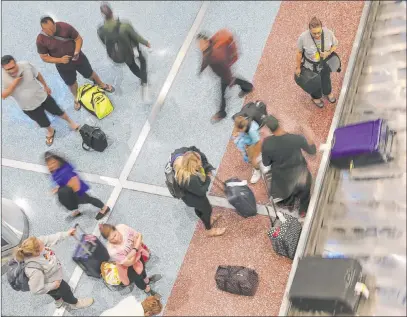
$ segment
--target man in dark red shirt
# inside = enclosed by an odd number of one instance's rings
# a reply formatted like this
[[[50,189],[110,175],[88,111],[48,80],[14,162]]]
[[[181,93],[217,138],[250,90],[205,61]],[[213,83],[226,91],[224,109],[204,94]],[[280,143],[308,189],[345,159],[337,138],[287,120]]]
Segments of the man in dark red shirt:
[[[231,70],[231,66],[229,62],[230,57],[227,46],[214,47],[211,39],[203,33],[198,33],[197,39],[199,47],[203,54],[203,58],[200,73],[209,66],[216,75],[220,77],[221,81],[221,106],[219,110],[212,118],[212,122],[218,122],[226,117],[226,107],[225,92],[227,87],[230,87],[236,84],[240,86],[241,90],[239,97],[243,97],[253,90],[253,85],[249,82],[240,78],[234,77]]]
[[[79,72],[83,77],[91,80],[108,92],[113,92],[114,88],[110,85],[103,83],[97,74],[93,70],[85,54],[81,51],[83,40],[75,28],[69,24],[64,22],[56,22],[50,17],[43,17],[40,22],[43,31],[38,35],[36,40],[37,50],[42,60],[47,63],[51,63],[55,64],[60,76],[69,87],[75,99],[74,110],[80,110],[80,104],[76,102],[77,91],[78,89],[77,76],[76,72]]]

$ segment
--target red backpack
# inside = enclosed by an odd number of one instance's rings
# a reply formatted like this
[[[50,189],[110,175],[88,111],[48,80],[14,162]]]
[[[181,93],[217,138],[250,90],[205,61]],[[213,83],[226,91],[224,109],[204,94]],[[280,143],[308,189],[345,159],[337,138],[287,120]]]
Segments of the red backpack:
[[[238,59],[238,55],[236,42],[234,39],[233,35],[230,31],[226,29],[222,29],[215,33],[210,39],[214,48],[220,48],[224,46],[226,46],[228,51],[229,61],[228,66],[230,66],[234,64]]]

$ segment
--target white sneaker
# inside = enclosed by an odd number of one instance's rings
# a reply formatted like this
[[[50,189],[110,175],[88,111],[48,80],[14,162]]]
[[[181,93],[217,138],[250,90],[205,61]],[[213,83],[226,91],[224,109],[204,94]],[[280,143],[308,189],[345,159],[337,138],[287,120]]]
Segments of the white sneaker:
[[[69,305],[71,306],[71,309],[79,309],[88,307],[92,305],[94,301],[94,299],[92,298],[81,298],[80,300],[79,298],[77,304],[73,305]]]
[[[64,302],[62,298],[58,300],[55,300],[55,305],[57,309],[61,308]]]
[[[258,182],[260,180],[261,176],[262,175],[260,170],[253,169],[253,173],[251,179],[250,178],[250,183],[254,184]]]

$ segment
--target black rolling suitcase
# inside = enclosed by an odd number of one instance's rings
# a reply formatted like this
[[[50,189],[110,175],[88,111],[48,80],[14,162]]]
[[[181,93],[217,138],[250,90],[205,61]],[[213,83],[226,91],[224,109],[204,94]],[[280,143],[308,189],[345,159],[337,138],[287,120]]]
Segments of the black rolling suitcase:
[[[81,267],[84,272],[89,276],[100,278],[101,276],[101,271],[100,267],[103,262],[108,261],[110,257],[106,248],[100,241],[97,237],[91,234],[87,234],[80,228],[79,224],[75,224],[75,228],[80,229],[83,233],[79,239],[75,234],[74,237],[78,242],[78,244],[76,247],[72,258],[77,265]]]
[[[298,266],[289,293],[289,298],[293,306],[298,309],[304,311],[323,311],[332,314],[349,314],[354,315],[357,310],[361,296],[355,289],[356,283],[364,283],[364,277],[362,274],[362,266],[356,259],[344,258],[324,258],[317,256],[308,256],[299,260]]]
[[[229,203],[235,208],[237,213],[241,216],[246,218],[257,215],[257,207],[256,200],[254,194],[250,188],[248,187],[247,182],[241,180],[237,178],[230,178],[224,182],[215,177],[215,180],[218,180],[223,186],[221,189],[223,190]]]

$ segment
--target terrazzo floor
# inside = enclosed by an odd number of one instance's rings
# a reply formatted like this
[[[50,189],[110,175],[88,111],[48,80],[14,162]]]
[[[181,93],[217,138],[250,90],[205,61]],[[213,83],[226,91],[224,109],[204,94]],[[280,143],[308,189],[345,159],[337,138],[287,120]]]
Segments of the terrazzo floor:
[[[277,118],[285,130],[291,133],[301,133],[300,126],[308,126],[314,133],[314,140],[318,148],[320,144],[324,143],[328,134],[335,108],[335,104],[329,104],[326,99],[324,108],[320,109],[313,104],[310,97],[296,85],[293,78],[294,74],[296,45],[298,37],[307,27],[307,23],[313,16],[317,16],[325,26],[333,31],[339,42],[337,52],[342,62],[342,72],[331,74],[333,93],[338,98],[357,29],[364,2],[360,1],[284,1],[281,5],[258,66],[253,82],[256,89],[246,98],[245,103],[257,100],[261,100],[266,103],[268,112]],[[218,171],[218,176],[223,180],[236,176],[246,179],[250,179],[252,170],[250,166],[241,160],[241,154],[230,140]],[[251,186],[259,203],[267,203],[268,199],[267,193],[263,181]],[[315,156],[305,155],[312,174],[315,178],[320,162],[321,156],[318,152]],[[217,187],[212,187],[212,195],[224,196]],[[292,18],[295,11],[295,19]]]
[[[80,136],[68,130],[60,120],[50,119],[58,131],[53,149],[72,160],[80,172],[98,175],[98,183],[89,182],[94,194],[113,206],[108,223],[125,223],[142,232],[156,257],[146,268],[153,273],[160,272],[165,277],[156,285],[166,307],[162,315],[273,315],[277,314],[291,265],[289,260],[276,256],[265,233],[270,225],[264,215],[244,220],[231,210],[215,207],[215,212],[224,214],[219,224],[229,228],[224,237],[207,239],[192,209],[174,199],[126,188],[130,184],[164,186],[163,168],[170,152],[178,146],[195,145],[206,153],[213,165],[219,167],[218,174],[223,180],[234,175],[244,179],[250,177],[250,168],[243,163],[230,139],[232,124],[230,117],[249,100],[262,99],[267,103],[269,112],[280,118],[288,131],[295,131],[296,122],[309,124],[315,132],[317,144],[324,142],[335,106],[330,105],[321,110],[314,107],[292,80],[295,44],[298,36],[305,28],[310,17],[316,13],[341,41],[338,52],[342,58],[343,72],[332,76],[334,91],[338,95],[362,8],[363,2],[339,2],[220,1],[205,3],[201,1],[179,2],[138,1],[134,2],[115,1],[112,8],[120,18],[129,20],[139,32],[151,42],[153,49],[147,53],[152,103],[142,103],[138,81],[127,68],[117,67],[110,62],[96,35],[96,27],[102,22],[97,2],[38,1],[31,2],[8,1],[2,4],[2,54],[13,54],[17,60],[27,60],[37,67],[51,87],[56,100],[76,122],[99,125],[109,136],[109,147],[103,154],[82,152]],[[48,234],[71,227],[75,223],[61,216],[63,212],[49,192],[49,175],[32,171],[24,163],[36,164],[36,170],[43,168],[42,154],[46,150],[44,133],[25,117],[12,100],[2,102],[2,158],[16,163],[14,168],[2,166],[2,197],[13,200],[24,208],[29,218],[31,235]],[[39,18],[46,14],[74,25],[85,40],[83,49],[94,68],[105,81],[114,84],[117,90],[111,97],[116,109],[110,116],[98,122],[85,111],[75,112],[72,108],[72,97],[53,66],[42,62],[36,52],[35,38],[40,30]],[[209,6],[196,30],[213,32],[222,27],[230,28],[237,36],[241,56],[235,67],[237,74],[254,82],[256,90],[245,100],[239,99],[236,87],[227,92],[228,118],[219,124],[213,125],[208,121],[219,105],[219,82],[208,69],[198,78],[197,73],[201,57],[194,40],[188,48],[160,111],[133,166],[123,174],[128,183],[118,179],[137,142],[148,117],[187,36],[205,5]],[[253,267],[260,275],[260,285],[256,297],[246,298],[223,293],[216,289],[214,279],[216,267],[221,264],[238,264]],[[55,312],[60,315],[97,316],[130,292],[141,300],[144,296],[138,289],[112,293],[99,281],[82,274],[77,285],[73,282],[77,296],[93,296],[96,304],[85,310]],[[50,297],[18,293],[12,290],[2,275],[2,315],[19,316],[41,316],[54,314],[54,306]],[[75,281],[75,266],[70,258],[74,243],[71,238],[54,249],[63,264],[66,281]],[[85,206],[80,222],[88,233],[97,227],[92,208]],[[253,186],[258,202],[267,202],[263,184]],[[314,174],[320,161],[317,155],[308,161]],[[113,178],[121,184],[110,186],[106,177]],[[211,194],[220,195],[214,188]],[[291,19],[294,11],[297,19]]]

